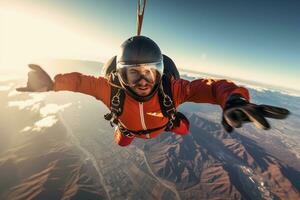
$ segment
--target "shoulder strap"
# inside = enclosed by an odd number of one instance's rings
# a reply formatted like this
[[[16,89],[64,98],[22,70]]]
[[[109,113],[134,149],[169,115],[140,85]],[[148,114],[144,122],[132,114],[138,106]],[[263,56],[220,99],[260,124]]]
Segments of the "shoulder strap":
[[[118,117],[119,116],[122,114],[123,110],[123,108],[125,100],[125,93],[123,89],[112,86],[111,89],[111,111],[115,113]],[[112,83],[115,85],[120,85],[120,83],[118,77],[114,74],[112,74]]]
[[[102,69],[102,73],[104,76],[105,77],[109,79],[112,84],[111,85],[111,94],[110,98],[111,102],[111,113],[109,113],[105,115],[105,119],[108,118],[110,118],[107,120],[111,120],[111,118],[115,118],[121,115],[123,111],[123,107],[125,98],[125,92],[121,89],[117,87],[116,87],[113,85],[119,86],[121,85],[117,76],[115,73],[116,71],[116,60],[117,56],[113,56],[112,58],[107,61],[104,65]]]
[[[172,59],[165,55],[163,55],[164,69],[164,70],[161,83],[161,87],[159,90],[160,103],[162,112],[165,116],[169,118],[173,118],[173,116],[176,112],[176,111],[173,99],[172,90],[171,79],[179,79],[180,75],[176,66]]]
[[[110,78],[109,77],[116,69],[116,60],[117,56],[114,56],[111,58],[103,65],[101,74],[106,78]]]
[[[174,104],[171,86],[171,81],[170,77],[163,75],[160,87],[158,91],[159,99],[161,110],[164,116],[168,117],[170,120],[174,118],[175,117],[176,109]]]
[[[111,94],[110,98],[111,102],[110,107],[111,112],[104,115],[104,118],[109,121],[110,121],[112,127],[114,122],[115,125],[116,124],[118,124],[118,119],[117,119],[122,113],[126,95],[125,96],[125,92],[123,89],[113,86],[114,85],[120,85],[120,83],[117,76],[113,73],[112,73],[110,78],[112,83],[111,90]]]
[[[179,71],[178,70],[175,64],[171,58],[165,55],[163,55],[164,71],[163,73],[170,78],[173,77],[175,79],[179,79],[180,77]]]

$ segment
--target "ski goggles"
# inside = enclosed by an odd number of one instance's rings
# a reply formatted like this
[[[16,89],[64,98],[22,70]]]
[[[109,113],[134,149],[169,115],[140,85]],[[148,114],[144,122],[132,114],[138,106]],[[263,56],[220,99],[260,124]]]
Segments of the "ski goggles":
[[[157,62],[155,63],[138,64],[126,65],[122,64],[118,64],[118,73],[120,78],[123,83],[131,87],[137,85],[142,79],[146,81],[147,83],[152,85],[158,82],[159,81],[163,71],[163,63],[161,62]]]

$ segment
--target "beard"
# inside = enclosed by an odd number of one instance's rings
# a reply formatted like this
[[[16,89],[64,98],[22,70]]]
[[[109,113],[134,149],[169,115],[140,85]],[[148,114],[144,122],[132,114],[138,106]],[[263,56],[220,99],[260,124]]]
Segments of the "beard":
[[[132,88],[133,91],[138,95],[142,96],[146,96],[150,94],[153,88],[154,84],[150,84],[146,83],[147,84],[137,84],[133,87]]]

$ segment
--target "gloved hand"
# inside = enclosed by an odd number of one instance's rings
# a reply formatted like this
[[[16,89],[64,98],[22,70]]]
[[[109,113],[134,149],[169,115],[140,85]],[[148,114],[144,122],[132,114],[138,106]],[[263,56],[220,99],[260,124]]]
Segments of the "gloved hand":
[[[54,84],[52,80],[48,74],[38,65],[32,64],[27,65],[32,69],[28,74],[28,77],[27,86],[25,87],[16,88],[17,91],[24,92],[43,92],[53,90],[53,86]]]
[[[287,109],[268,105],[257,105],[249,102],[244,98],[238,94],[234,94],[229,97],[226,103],[225,107],[223,111],[222,124],[224,128],[227,132],[232,132],[234,128],[240,128],[244,122],[253,122],[256,127],[266,130],[270,128],[270,124],[268,122],[265,118],[284,119],[287,117],[290,112]]]

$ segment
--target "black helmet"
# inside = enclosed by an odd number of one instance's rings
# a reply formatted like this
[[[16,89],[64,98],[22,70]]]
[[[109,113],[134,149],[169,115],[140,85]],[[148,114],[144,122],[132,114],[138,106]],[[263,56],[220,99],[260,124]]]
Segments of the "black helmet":
[[[117,57],[117,68],[116,66],[118,76],[122,86],[130,96],[134,98],[139,101],[146,101],[150,99],[156,92],[162,77],[164,68],[163,61],[163,56],[160,49],[156,43],[148,37],[142,36],[134,36],[125,41],[121,46],[121,50]],[[150,94],[142,97],[137,95],[131,88],[131,86],[128,81],[127,70],[134,67],[134,68],[139,67],[147,68],[150,73],[145,75],[140,75],[140,74],[135,77],[137,82],[142,78],[150,82],[155,85],[154,86]]]

